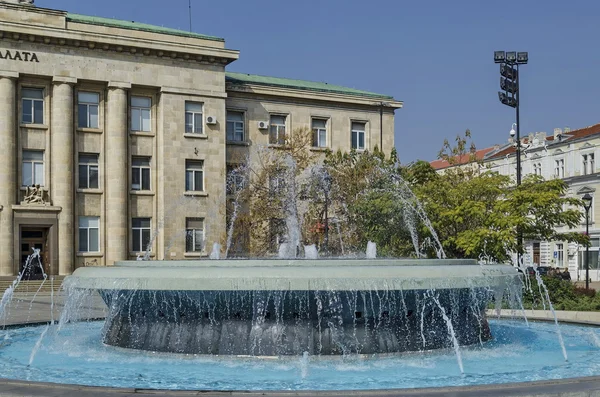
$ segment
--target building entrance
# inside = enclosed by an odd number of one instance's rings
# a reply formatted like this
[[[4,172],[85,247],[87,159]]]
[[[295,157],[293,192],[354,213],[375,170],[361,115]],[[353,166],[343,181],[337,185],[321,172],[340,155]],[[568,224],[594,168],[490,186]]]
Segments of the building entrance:
[[[41,228],[25,227],[21,229],[20,244],[20,273],[25,269],[22,279],[43,279],[43,274],[49,272],[48,249],[48,228]],[[39,258],[32,257],[26,269],[27,261],[34,252],[34,250],[39,250]]]

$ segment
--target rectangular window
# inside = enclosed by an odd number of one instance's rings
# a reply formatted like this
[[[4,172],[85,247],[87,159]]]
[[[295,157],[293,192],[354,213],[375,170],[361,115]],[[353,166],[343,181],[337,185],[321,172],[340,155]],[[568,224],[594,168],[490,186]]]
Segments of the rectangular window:
[[[44,151],[23,151],[22,156],[22,186],[28,186],[37,185],[44,186]]]
[[[203,112],[201,103],[189,102],[186,101],[185,106],[185,133],[192,133],[203,134]]]
[[[98,189],[98,154],[87,154],[79,153],[79,189]]]
[[[534,170],[533,171],[535,175],[539,175],[540,177],[542,174],[542,172],[541,163],[534,163],[533,166]]]
[[[22,102],[22,117],[21,122],[25,124],[44,124],[44,90],[35,88],[22,88],[21,92]]]
[[[78,128],[99,128],[99,94],[97,93],[80,91],[78,94]]]
[[[132,157],[132,190],[151,190],[150,175],[150,157]]]
[[[203,179],[204,175],[203,168],[203,161],[186,160],[186,191],[204,191],[203,184]]]
[[[582,175],[587,175],[591,174],[595,172],[594,155],[593,153],[588,153],[590,154],[586,154],[582,155]]]
[[[79,216],[79,252],[99,252],[99,217],[93,217]]]
[[[279,175],[274,175],[269,178],[269,190],[274,194],[282,193],[286,188],[286,183],[285,176],[278,174]]]
[[[285,144],[286,134],[286,116],[278,115],[271,115],[270,120],[270,127],[269,144],[274,144],[281,145]]]
[[[150,240],[151,234],[151,218],[132,218],[132,246],[133,252],[143,252],[147,250],[151,251],[151,247],[149,247]]]
[[[556,249],[555,256],[556,266],[560,268],[564,267],[564,247],[563,243],[557,243],[556,245]]]
[[[555,176],[558,178],[564,178],[564,159],[558,159],[560,160],[555,160]]]
[[[227,175],[226,180],[226,191],[228,195],[235,194],[244,189],[244,179],[243,170],[237,165],[232,164],[228,164],[226,168]]]
[[[227,111],[226,130],[226,137],[227,141],[242,142],[244,141],[244,113],[235,111]]]
[[[589,270],[600,270],[600,264],[599,259],[600,259],[598,250],[589,250]],[[579,251],[579,270],[586,270],[586,251]],[[585,281],[585,273],[584,271],[580,277]]]
[[[352,140],[351,145],[352,149],[361,150],[365,150],[365,136],[366,124],[362,122],[351,122],[351,138]]]
[[[204,249],[204,219],[200,218],[186,218],[186,252],[202,252]]]
[[[313,142],[313,146],[322,148],[327,146],[327,130],[326,128],[327,120],[323,119],[312,119]]]
[[[131,96],[131,130],[134,131],[151,132],[151,98],[147,97],[143,97]]]

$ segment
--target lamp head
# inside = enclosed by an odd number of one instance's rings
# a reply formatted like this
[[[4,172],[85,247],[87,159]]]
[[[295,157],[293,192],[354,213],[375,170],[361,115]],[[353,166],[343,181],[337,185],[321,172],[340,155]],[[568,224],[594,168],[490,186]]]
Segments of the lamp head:
[[[505,55],[505,51],[494,51],[494,62],[497,63],[504,63],[506,59]]]
[[[584,207],[586,210],[587,211],[591,208],[593,197],[588,193],[586,193],[582,198],[583,203]]]

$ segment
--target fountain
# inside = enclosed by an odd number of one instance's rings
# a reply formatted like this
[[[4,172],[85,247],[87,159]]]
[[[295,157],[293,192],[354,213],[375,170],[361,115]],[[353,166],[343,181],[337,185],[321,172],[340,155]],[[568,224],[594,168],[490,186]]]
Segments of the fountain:
[[[446,337],[447,315],[454,325],[457,342],[463,346],[489,340],[490,334],[484,311],[492,290],[504,291],[508,286],[518,282],[517,270],[507,265],[480,265],[474,260],[347,259],[295,260],[262,259],[256,260],[181,261],[123,261],[110,268],[80,268],[64,282],[67,292],[70,288],[99,291],[108,308],[103,342],[111,345],[142,350],[199,354],[274,356],[311,354],[316,355],[368,354],[437,349],[452,346],[453,340]],[[425,335],[425,344],[421,344],[420,334]]]
[[[339,219],[334,222],[343,256],[333,258],[328,251],[320,252],[315,244],[303,244],[300,234],[302,208],[288,202],[285,206],[287,234],[278,248],[277,258],[247,259],[227,259],[232,243],[232,221],[224,248],[215,242],[207,260],[153,261],[146,257],[116,263],[111,267],[81,267],[64,281],[65,306],[59,322],[34,328],[17,328],[1,330],[0,377],[46,382],[134,388],[205,390],[345,390],[459,386],[600,375],[600,342],[600,335],[595,328],[528,323],[521,302],[522,280],[515,267],[467,259],[447,259],[434,231],[430,239],[420,242],[414,229],[410,232],[417,259],[377,258],[377,245],[369,241],[363,253],[347,254],[352,250],[343,242]],[[394,180],[395,194],[405,202],[404,218],[428,225],[423,209],[412,199],[403,180]],[[510,320],[492,320],[485,313],[493,302],[499,310],[503,301],[524,315]],[[105,322],[79,320],[98,294],[106,306]],[[424,259],[420,249],[426,245],[439,259]],[[12,290],[3,299],[0,308],[7,307]],[[296,196],[296,186],[290,186],[289,200]],[[238,215],[237,193],[232,219]],[[323,177],[322,169],[310,173]],[[296,166],[288,161],[289,171]]]

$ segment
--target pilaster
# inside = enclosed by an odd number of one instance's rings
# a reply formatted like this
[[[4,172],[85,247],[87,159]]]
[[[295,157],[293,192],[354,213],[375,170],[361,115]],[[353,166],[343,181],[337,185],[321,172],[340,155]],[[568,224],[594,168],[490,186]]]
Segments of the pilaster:
[[[59,275],[70,275],[74,269],[74,256],[75,252],[74,241],[75,226],[74,218],[74,148],[73,105],[74,107],[73,89],[76,79],[65,77],[54,77],[53,81],[51,105],[51,182],[50,191],[53,204],[62,207],[59,217],[58,228],[58,251]]]
[[[106,265],[113,265],[115,261],[128,259],[129,250],[128,227],[128,205],[129,197],[128,162],[128,90],[132,85],[125,83],[110,82],[108,86],[107,105],[107,119],[105,133],[105,176],[106,210],[105,241]]]
[[[16,121],[17,117],[16,92],[18,73],[0,71],[0,141],[2,148],[2,153],[0,157],[0,276],[12,276],[18,271],[13,268],[14,260],[13,237],[14,239],[13,216],[11,206],[17,202],[17,146]]]

